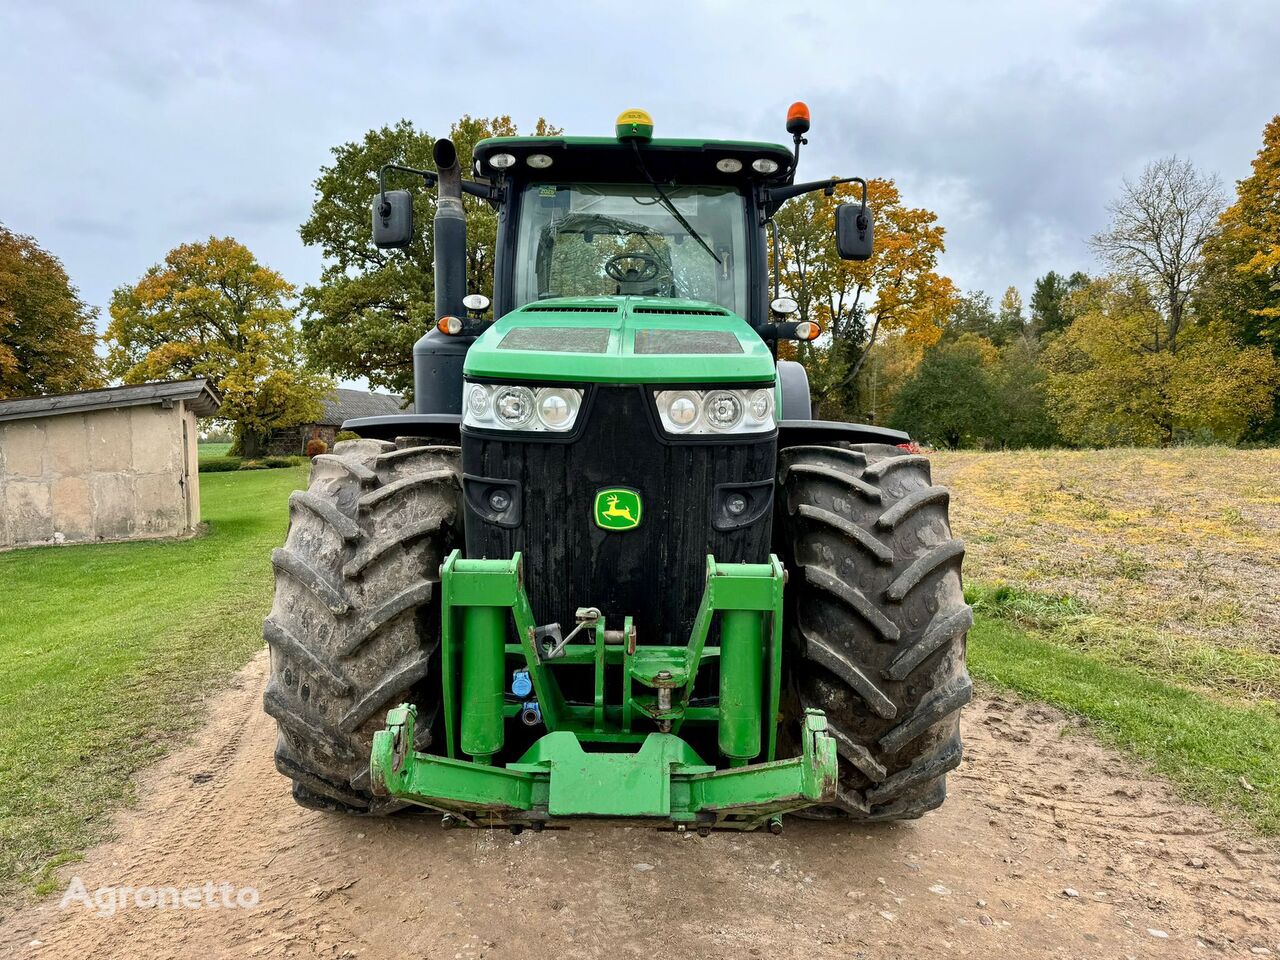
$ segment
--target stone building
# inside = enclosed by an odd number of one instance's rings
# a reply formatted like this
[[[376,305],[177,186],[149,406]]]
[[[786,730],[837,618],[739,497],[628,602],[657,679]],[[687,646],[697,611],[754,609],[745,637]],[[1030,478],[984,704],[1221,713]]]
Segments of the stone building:
[[[320,438],[331,448],[344,421],[363,417],[397,415],[403,413],[404,399],[397,395],[350,389],[334,389],[324,397],[322,415],[314,422],[272,431],[267,441],[266,452],[270,455],[304,455],[307,441]]]
[[[196,379],[0,401],[0,549],[28,545],[183,536],[195,530],[200,520],[196,418],[214,415],[221,398],[204,379]]]

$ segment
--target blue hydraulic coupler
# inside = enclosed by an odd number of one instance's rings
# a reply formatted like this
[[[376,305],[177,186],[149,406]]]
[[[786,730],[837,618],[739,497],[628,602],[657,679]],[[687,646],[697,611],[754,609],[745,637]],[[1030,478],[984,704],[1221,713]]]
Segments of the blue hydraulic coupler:
[[[523,698],[529,695],[533,688],[529,672],[526,670],[517,670],[513,672],[511,686],[511,691],[517,698]]]

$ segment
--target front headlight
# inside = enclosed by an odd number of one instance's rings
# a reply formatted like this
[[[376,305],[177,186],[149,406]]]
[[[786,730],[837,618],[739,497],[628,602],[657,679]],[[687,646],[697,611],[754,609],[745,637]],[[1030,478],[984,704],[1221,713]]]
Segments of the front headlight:
[[[583,390],[558,387],[533,388],[519,385],[496,385],[468,383],[464,385],[463,410],[463,424],[475,428],[532,432],[567,432],[573,428],[581,406]]]
[[[664,430],[669,433],[703,435],[771,432],[776,426],[773,391],[769,389],[717,389],[706,391],[682,390],[659,391],[655,393],[656,406]]]

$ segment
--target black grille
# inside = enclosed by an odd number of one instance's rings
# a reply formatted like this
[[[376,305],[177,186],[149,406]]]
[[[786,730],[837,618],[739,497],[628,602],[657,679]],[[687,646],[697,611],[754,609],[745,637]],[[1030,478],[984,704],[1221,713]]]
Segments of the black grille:
[[[715,308],[683,308],[645,307],[632,307],[630,311],[633,314],[689,315],[696,316],[727,316],[727,311]]]
[[[589,400],[582,432],[571,442],[512,440],[463,433],[463,468],[466,475],[518,482],[521,489],[522,517],[519,528],[504,527],[482,519],[469,505],[466,520],[467,556],[497,558],[524,554],[526,586],[537,622],[572,625],[575,608],[596,605],[608,616],[610,627],[620,627],[623,615],[634,616],[640,643],[686,643],[704,588],[706,554],[712,553],[722,562],[764,562],[768,557],[772,512],[766,509],[758,521],[740,530],[714,530],[716,485],[754,481],[773,482],[777,441],[773,438],[717,443],[661,442],[648,409],[650,391],[636,387],[598,387]],[[606,487],[631,487],[643,495],[643,523],[631,532],[604,532],[593,523],[594,493]]]
[[[523,307],[520,312],[529,313],[549,312],[562,313],[616,313],[618,309],[616,306],[567,306],[553,305],[539,306],[535,305]]]

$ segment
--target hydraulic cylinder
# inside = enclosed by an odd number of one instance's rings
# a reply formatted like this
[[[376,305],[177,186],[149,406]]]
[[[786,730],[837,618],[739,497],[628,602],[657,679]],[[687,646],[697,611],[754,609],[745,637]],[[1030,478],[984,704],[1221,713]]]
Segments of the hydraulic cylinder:
[[[493,756],[501,750],[504,740],[505,641],[507,620],[510,613],[509,608],[477,606],[466,608],[463,618],[463,633],[460,742],[462,751],[479,763],[491,763]]]
[[[758,611],[726,610],[720,614],[720,708],[718,740],[720,750],[733,767],[742,765],[759,755],[761,748],[763,667],[763,615]]]

